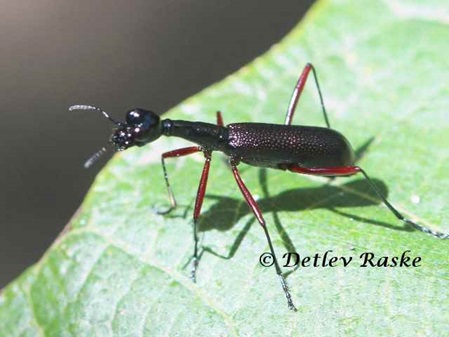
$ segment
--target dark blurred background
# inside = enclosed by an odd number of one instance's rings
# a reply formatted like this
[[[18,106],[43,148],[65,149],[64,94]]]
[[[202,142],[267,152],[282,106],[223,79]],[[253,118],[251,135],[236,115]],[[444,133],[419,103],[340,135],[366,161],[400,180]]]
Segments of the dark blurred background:
[[[199,1],[135,0],[123,2],[87,1],[28,1],[20,0],[3,3],[0,13],[0,102],[1,106],[0,133],[0,187],[0,288],[17,276],[28,266],[38,260],[77,209],[94,177],[106,159],[89,170],[84,170],[82,164],[91,153],[103,145],[110,132],[110,125],[90,112],[67,112],[67,107],[78,102],[98,105],[119,118],[130,107],[146,107],[159,112],[164,112],[183,100],[238,69],[266,51],[292,29],[314,1],[265,1],[255,0],[233,1],[205,0]]]

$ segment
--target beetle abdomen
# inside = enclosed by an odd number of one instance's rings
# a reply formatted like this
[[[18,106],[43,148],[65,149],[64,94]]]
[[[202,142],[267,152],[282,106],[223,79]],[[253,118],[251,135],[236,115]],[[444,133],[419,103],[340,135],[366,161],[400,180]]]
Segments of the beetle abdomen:
[[[348,166],[353,164],[354,158],[353,150],[344,136],[332,129],[318,127],[283,125],[256,123],[238,123],[228,125],[229,136],[227,154],[250,165],[277,168],[281,168],[289,164],[294,164],[307,168]]]

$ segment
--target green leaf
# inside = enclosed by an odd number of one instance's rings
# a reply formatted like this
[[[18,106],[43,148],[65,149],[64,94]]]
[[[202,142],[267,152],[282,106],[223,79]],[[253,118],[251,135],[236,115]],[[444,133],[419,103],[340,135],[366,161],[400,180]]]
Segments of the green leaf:
[[[0,300],[0,331],[3,336],[37,336],[246,335],[402,335],[444,335],[449,321],[449,287],[448,242],[408,228],[381,205],[361,176],[335,179],[331,181],[241,165],[241,172],[248,187],[257,198],[264,212],[278,255],[294,250],[304,257],[331,251],[332,256],[352,256],[355,260],[347,267],[305,267],[292,271],[287,278],[298,312],[290,312],[273,268],[264,268],[259,263],[259,256],[268,249],[263,232],[244,202],[223,156],[215,152],[201,222],[202,245],[215,253],[205,252],[198,267],[198,284],[191,283],[189,259],[193,251],[191,220],[192,208],[204,158],[199,155],[170,160],[167,167],[180,206],[169,216],[156,215],[153,210],[168,205],[160,164],[160,154],[166,150],[186,146],[186,142],[175,139],[160,139],[156,143],[116,155],[98,176],[83,204],[67,228],[38,263],[3,290]],[[226,123],[253,121],[281,124],[296,79],[306,62],[313,62],[317,69],[332,126],[346,135],[357,150],[374,137],[359,163],[399,209],[422,224],[443,232],[449,232],[446,207],[449,199],[447,165],[449,157],[448,17],[445,1],[336,1],[320,1],[300,25],[266,54],[224,80],[184,102],[167,114],[169,118],[215,122],[215,110],[221,109]],[[421,257],[420,267],[361,268],[358,257],[364,252],[373,252],[377,257],[401,255],[407,249],[411,257]],[[311,80],[302,98],[294,121],[299,124],[324,125],[315,89]]]

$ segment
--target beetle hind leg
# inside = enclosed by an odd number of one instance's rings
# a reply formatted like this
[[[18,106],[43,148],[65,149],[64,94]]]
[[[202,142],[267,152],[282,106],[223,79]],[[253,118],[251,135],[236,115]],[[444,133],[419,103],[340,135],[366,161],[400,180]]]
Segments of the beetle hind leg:
[[[302,174],[326,176],[350,176],[361,172],[365,178],[378,196],[384,204],[394,214],[396,218],[402,221],[413,228],[425,233],[441,239],[449,239],[449,233],[442,233],[421,225],[407,218],[393,206],[381,192],[365,171],[361,167],[355,166],[348,166],[325,168],[306,168],[296,165],[290,165],[287,169],[293,172]]]

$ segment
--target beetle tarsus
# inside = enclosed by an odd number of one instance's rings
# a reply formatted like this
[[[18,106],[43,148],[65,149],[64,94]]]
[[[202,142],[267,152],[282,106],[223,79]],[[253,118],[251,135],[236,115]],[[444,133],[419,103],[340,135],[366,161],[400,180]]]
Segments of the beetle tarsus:
[[[449,233],[444,233],[437,231],[434,230],[427,227],[425,227],[409,219],[405,218],[401,219],[407,224],[418,230],[422,232],[430,235],[437,238],[442,239],[449,239]]]
[[[191,274],[190,277],[193,283],[196,283],[196,273],[198,265],[198,257],[196,257],[194,256],[193,258]]]
[[[294,305],[293,302],[289,289],[288,285],[283,275],[282,274],[278,274],[281,285],[286,297],[288,305],[288,308],[293,311],[297,311],[297,309]]]

